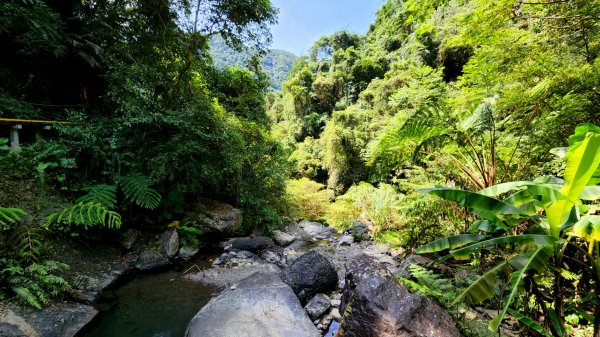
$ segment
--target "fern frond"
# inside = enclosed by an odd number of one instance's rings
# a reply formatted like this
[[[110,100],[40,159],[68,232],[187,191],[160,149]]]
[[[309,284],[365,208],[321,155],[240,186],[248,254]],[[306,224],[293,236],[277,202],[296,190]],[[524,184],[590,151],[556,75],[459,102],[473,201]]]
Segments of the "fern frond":
[[[25,287],[15,287],[11,290],[16,294],[17,298],[25,302],[39,310],[40,309],[42,308],[42,304],[41,304],[33,293],[31,293],[29,289]]]
[[[97,203],[101,204],[106,207],[111,209],[115,207],[117,201],[116,192],[116,187],[104,184],[99,184],[101,185],[88,186],[84,188],[88,193],[75,201],[76,204],[81,203],[85,204],[90,203]]]
[[[0,230],[6,229],[11,224],[20,220],[28,214],[24,210],[17,208],[8,208],[0,207]]]
[[[141,207],[149,209],[153,209],[159,206],[161,199],[161,195],[155,190],[151,188],[151,182],[149,178],[141,174],[134,174],[119,178],[124,193],[127,199]]]
[[[31,225],[23,225],[17,227],[10,240],[14,243],[15,248],[23,260],[29,262],[38,262],[43,248],[43,242],[42,228]]]
[[[57,224],[61,223],[66,224],[72,224],[82,226],[86,229],[90,227],[97,226],[112,228],[120,228],[122,223],[121,216],[119,213],[110,210],[105,206],[99,203],[90,202],[86,203],[81,202],[68,208],[64,208],[61,212],[57,212],[49,215],[44,226],[48,227],[53,224]]]

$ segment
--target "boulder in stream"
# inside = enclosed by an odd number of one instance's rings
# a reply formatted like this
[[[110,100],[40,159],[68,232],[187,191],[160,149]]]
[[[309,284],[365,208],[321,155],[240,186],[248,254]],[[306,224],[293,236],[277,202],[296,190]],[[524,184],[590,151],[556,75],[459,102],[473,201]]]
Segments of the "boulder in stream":
[[[241,211],[228,204],[208,199],[202,199],[190,207],[190,210],[186,212],[187,216],[196,223],[197,226],[201,228],[207,233],[215,233],[221,235],[226,235],[231,234],[242,224],[242,218]]]
[[[329,260],[315,250],[311,250],[298,258],[288,267],[284,271],[282,275],[282,280],[292,288],[302,303],[305,303],[317,293],[335,289],[338,282],[338,276],[335,268]]]
[[[139,270],[145,271],[162,267],[170,265],[170,260],[165,256],[157,249],[148,249],[141,252],[134,266]]]
[[[296,240],[294,236],[284,232],[278,230],[274,230],[272,236],[274,241],[279,245],[283,247],[285,247],[292,243],[292,242]]]
[[[203,307],[189,323],[185,335],[187,337],[236,337],[240,336],[249,337],[320,337],[319,333],[304,311],[294,293],[275,273],[258,272],[244,279],[237,284],[224,291]]]
[[[274,243],[272,239],[267,237],[240,237],[229,240],[225,246],[227,250],[243,250],[247,251],[256,252],[272,247]]]
[[[410,337],[426,337],[430,336],[443,337],[456,337],[461,336],[454,322],[446,311],[433,301],[419,294],[412,294],[394,278],[390,271],[370,256],[364,254],[357,257],[346,264],[347,271],[340,312],[346,312],[339,333],[341,337],[387,337],[391,336]]]

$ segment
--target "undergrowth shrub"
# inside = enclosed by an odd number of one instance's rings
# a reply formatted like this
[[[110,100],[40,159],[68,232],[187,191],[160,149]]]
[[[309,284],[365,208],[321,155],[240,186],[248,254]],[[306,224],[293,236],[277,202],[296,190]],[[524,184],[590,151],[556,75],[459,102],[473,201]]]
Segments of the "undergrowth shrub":
[[[327,223],[339,229],[345,229],[353,222],[357,220],[367,221],[371,223],[374,234],[384,230],[402,227],[403,223],[400,213],[400,203],[403,198],[402,194],[398,193],[392,185],[382,183],[377,187],[365,182],[362,182],[350,188],[344,195],[340,196],[328,207],[325,219]]]
[[[405,197],[399,210],[403,226],[398,228],[393,228],[379,234],[378,239],[388,243],[393,246],[401,246],[405,248],[410,249],[444,236],[456,234],[463,230],[468,216],[465,211],[448,202],[414,192]]]
[[[318,183],[307,178],[303,178],[295,180],[288,180],[286,188],[286,196],[288,207],[288,215],[293,219],[298,219],[321,220],[323,219],[330,200],[330,192],[325,189],[325,185]]]
[[[45,230],[40,226],[21,222],[27,213],[21,209],[0,207],[0,257],[0,300],[12,299],[40,310],[51,298],[57,297],[70,289],[68,282],[57,274],[69,266],[59,262],[44,259],[45,239]]]

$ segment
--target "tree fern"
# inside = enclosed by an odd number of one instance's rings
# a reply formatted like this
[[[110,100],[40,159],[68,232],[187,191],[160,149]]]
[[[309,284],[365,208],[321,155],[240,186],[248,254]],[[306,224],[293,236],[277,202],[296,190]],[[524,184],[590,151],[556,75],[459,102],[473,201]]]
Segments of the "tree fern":
[[[24,210],[17,208],[8,208],[0,207],[0,230],[4,230],[8,229],[9,225],[22,219],[22,218],[28,214]]]
[[[90,202],[86,203],[81,202],[77,204],[66,208],[59,212],[54,213],[48,216],[45,226],[47,227],[53,224],[72,224],[82,226],[86,229],[95,226],[100,226],[110,228],[120,228],[121,224],[122,224],[121,215],[114,211],[109,210],[107,207],[99,203]]]
[[[88,193],[76,200],[75,203],[81,203],[85,204],[90,203],[98,203],[108,208],[114,208],[116,204],[117,200],[116,193],[116,187],[114,186],[103,184],[98,185],[90,186],[84,188]]]
[[[161,198],[160,194],[155,190],[151,188],[151,182],[149,178],[141,174],[133,174],[131,175],[120,178],[120,184],[127,199],[141,207],[149,209],[154,209],[160,204]]]

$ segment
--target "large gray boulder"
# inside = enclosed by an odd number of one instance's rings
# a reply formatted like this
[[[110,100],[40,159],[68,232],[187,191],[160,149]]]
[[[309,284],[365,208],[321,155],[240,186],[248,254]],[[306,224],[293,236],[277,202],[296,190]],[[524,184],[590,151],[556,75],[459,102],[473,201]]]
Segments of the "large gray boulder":
[[[190,210],[186,212],[188,217],[207,233],[214,233],[222,235],[232,234],[234,232],[238,229],[242,222],[242,218],[241,211],[228,204],[208,199],[202,199],[194,205],[192,205]]]
[[[316,294],[320,292],[325,292],[336,289],[338,281],[338,276],[335,268],[329,260],[315,250],[311,250],[298,258],[287,268],[283,271],[282,280],[292,288],[302,303],[305,303]]]
[[[189,337],[317,337],[321,336],[318,331],[307,316],[294,293],[275,273],[258,272],[241,281],[214,298],[198,312],[188,325],[185,336]]]
[[[345,313],[343,322],[340,328],[340,337],[432,337],[458,337],[460,334],[448,313],[431,300],[419,294],[412,294],[396,280],[389,270],[368,255],[363,254],[350,261],[346,265],[347,272],[340,311]]]

